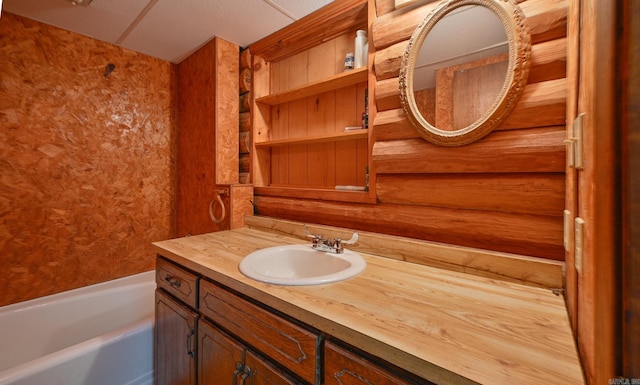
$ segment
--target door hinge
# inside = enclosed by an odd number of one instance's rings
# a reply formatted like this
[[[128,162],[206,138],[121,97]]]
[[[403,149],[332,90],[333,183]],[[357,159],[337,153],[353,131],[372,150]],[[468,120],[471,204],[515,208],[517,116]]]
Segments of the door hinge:
[[[563,243],[565,251],[568,252],[570,251],[571,223],[572,221],[572,216],[570,211],[565,209],[563,213]]]
[[[567,145],[567,158],[568,166],[578,169],[583,169],[583,163],[584,145],[583,134],[583,124],[585,113],[580,113],[574,120],[571,129],[570,137],[564,141]]]
[[[575,268],[579,276],[581,276],[582,272],[584,252],[584,226],[585,222],[582,218],[578,217],[575,220],[575,239],[574,237],[575,251],[574,262]]]

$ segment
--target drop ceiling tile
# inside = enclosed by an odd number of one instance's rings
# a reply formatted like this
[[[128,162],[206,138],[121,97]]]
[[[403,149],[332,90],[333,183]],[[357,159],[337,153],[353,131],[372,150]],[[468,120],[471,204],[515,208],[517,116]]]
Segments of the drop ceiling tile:
[[[140,22],[121,43],[123,47],[146,53],[176,63],[180,61],[215,36],[222,38],[243,47],[287,25],[294,21],[261,0],[215,0],[192,0],[186,1],[158,0]]]
[[[67,0],[3,0],[3,10],[9,12],[90,37],[111,43],[115,43],[147,4],[149,0],[94,0],[87,6],[75,6]]]
[[[294,16],[297,20],[328,4],[334,0],[306,0],[302,1],[298,0],[263,0],[268,3],[271,2],[282,9],[286,10],[290,15]]]

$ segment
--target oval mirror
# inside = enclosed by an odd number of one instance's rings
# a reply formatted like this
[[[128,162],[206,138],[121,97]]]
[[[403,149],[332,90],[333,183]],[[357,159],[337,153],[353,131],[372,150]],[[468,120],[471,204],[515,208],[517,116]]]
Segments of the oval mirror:
[[[517,102],[526,84],[529,69],[530,47],[530,37],[520,8],[509,0],[443,0],[423,21],[414,32],[403,56],[399,84],[402,104],[409,120],[423,138],[438,145],[451,146],[465,145],[486,136],[507,117]]]

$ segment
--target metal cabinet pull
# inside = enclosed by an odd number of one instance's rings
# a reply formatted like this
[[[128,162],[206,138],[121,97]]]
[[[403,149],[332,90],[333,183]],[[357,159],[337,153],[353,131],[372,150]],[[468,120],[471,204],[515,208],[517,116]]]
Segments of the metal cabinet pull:
[[[195,353],[193,348],[192,347],[192,338],[195,334],[195,329],[191,329],[191,330],[187,335],[187,354],[191,357],[195,357]]]
[[[239,374],[242,373],[243,369],[243,366],[241,362],[236,362],[236,369],[233,373],[233,385],[237,385],[237,379]]]
[[[242,378],[242,385],[245,385],[247,378],[249,378],[251,375],[251,370],[249,366],[245,366],[244,371]]]
[[[170,283],[170,285],[175,287],[178,288],[181,286],[181,283],[179,279],[175,278],[168,274],[165,276],[165,280]]]

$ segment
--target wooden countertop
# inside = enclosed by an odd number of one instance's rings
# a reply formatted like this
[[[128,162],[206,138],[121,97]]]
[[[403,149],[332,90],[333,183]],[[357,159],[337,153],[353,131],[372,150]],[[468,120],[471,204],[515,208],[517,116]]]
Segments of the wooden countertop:
[[[563,298],[548,290],[361,253],[369,265],[363,273],[347,281],[317,286],[281,286],[262,283],[245,277],[238,269],[238,264],[244,256],[258,249],[283,244],[304,243],[299,239],[248,228],[232,230],[153,243],[158,253],[184,266],[346,342],[438,384],[584,384],[582,373]]]

